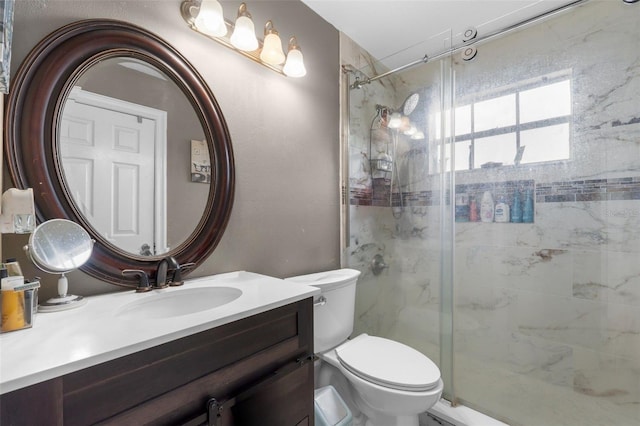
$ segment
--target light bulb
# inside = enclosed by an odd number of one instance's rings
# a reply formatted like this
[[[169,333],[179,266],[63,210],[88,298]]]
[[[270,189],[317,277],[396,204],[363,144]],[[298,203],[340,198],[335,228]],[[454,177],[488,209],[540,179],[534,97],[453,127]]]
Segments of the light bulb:
[[[399,129],[402,124],[402,117],[400,113],[396,112],[395,112],[391,114],[387,127],[391,129]]]
[[[202,32],[213,36],[220,37],[226,36],[227,28],[224,20],[222,6],[217,0],[203,0],[200,6],[198,14],[195,20],[195,26]]]
[[[235,23],[235,27],[230,39],[232,45],[240,50],[247,51],[255,51],[260,46],[255,35],[255,30],[254,25],[245,3],[242,3],[238,10],[238,16]]]
[[[285,64],[283,68],[283,72],[288,76],[293,77],[301,77],[306,75],[306,69],[304,65],[303,56],[301,51],[298,45],[295,37],[291,37],[289,44],[289,48]]]
[[[262,50],[260,54],[260,59],[264,62],[273,65],[281,65],[285,60],[285,55],[282,48],[282,43],[278,33],[273,26],[272,21],[268,20],[265,26],[264,32],[265,36]]]

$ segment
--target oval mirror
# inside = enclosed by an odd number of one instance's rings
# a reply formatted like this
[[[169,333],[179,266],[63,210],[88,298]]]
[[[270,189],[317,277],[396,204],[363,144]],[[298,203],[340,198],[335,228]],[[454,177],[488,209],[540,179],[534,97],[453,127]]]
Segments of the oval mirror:
[[[38,222],[61,217],[80,224],[96,242],[90,259],[80,269],[99,279],[123,286],[136,286],[135,278],[121,275],[123,269],[144,270],[153,280],[158,260],[171,255],[181,264],[193,263],[197,266],[214,250],[227,224],[233,201],[234,185],[233,155],[229,133],[220,108],[204,80],[180,53],[160,38],[134,25],[115,20],[86,20],[67,25],[48,36],[35,47],[18,69],[8,98],[5,143],[10,174],[17,188],[33,188]]]
[[[39,311],[50,312],[69,309],[80,306],[86,302],[82,296],[67,294],[68,282],[65,273],[80,268],[88,261],[92,253],[93,241],[85,230],[76,223],[63,219],[53,219],[40,224],[30,236],[28,245],[24,248],[35,266],[45,272],[53,274],[61,274],[58,283],[58,296],[40,304]]]

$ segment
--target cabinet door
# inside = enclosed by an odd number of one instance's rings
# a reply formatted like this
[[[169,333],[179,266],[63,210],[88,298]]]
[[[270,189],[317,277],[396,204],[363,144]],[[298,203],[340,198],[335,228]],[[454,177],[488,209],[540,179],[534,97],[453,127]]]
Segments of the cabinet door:
[[[255,426],[259,425],[268,426],[293,426],[309,424],[313,424],[313,419],[309,418],[313,411],[313,398],[308,396],[313,394],[313,362],[309,361],[300,364],[287,366],[262,382],[235,398],[235,404],[230,408],[234,426]]]
[[[0,395],[0,425],[5,426],[17,426],[48,425],[54,426],[63,425],[62,406],[62,380],[59,378],[37,384],[5,394]]]

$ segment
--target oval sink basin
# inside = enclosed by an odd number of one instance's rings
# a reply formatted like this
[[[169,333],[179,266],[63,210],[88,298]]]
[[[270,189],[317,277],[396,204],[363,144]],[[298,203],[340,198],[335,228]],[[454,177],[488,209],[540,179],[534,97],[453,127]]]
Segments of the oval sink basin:
[[[242,295],[242,291],[236,288],[230,287],[204,287],[200,288],[187,288],[164,293],[153,294],[141,300],[131,302],[118,309],[117,315],[150,318],[168,318],[186,315],[209,310],[229,303],[237,299]]]

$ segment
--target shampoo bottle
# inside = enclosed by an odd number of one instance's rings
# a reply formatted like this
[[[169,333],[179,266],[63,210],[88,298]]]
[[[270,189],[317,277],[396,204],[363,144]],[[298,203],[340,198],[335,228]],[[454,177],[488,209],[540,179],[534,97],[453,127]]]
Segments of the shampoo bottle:
[[[494,218],[495,216],[495,222],[505,223],[510,221],[510,209],[509,204],[505,201],[504,197],[501,197],[495,207]]]
[[[483,195],[481,201],[480,212],[481,222],[493,222],[494,218],[494,203],[492,195],[490,191],[485,191]]]
[[[478,210],[477,202],[474,196],[470,200],[470,208],[469,217],[471,222],[476,222],[480,221]]]
[[[527,223],[533,223],[534,219],[534,210],[532,190],[528,189],[526,193],[523,211],[522,222]]]
[[[523,218],[523,213],[521,201],[520,197],[520,193],[517,189],[514,194],[513,203],[513,207],[511,213],[511,223],[521,223]]]

